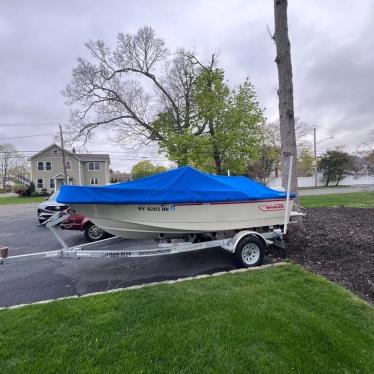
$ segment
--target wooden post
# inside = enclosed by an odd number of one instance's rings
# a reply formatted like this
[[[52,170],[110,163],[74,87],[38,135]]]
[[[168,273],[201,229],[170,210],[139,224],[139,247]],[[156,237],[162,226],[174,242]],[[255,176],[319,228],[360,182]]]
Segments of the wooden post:
[[[314,136],[314,171],[315,188],[319,187],[318,186],[318,179],[317,158],[317,151],[316,144],[317,146],[316,137],[316,126],[313,126]]]

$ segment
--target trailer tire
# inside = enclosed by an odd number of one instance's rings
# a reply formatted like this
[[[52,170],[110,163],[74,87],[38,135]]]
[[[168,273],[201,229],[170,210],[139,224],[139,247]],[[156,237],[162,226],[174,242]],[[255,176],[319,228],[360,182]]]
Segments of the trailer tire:
[[[263,241],[259,238],[253,235],[248,235],[239,241],[236,247],[235,252],[235,257],[237,262],[240,267],[253,267],[261,265],[265,254],[266,246]]]

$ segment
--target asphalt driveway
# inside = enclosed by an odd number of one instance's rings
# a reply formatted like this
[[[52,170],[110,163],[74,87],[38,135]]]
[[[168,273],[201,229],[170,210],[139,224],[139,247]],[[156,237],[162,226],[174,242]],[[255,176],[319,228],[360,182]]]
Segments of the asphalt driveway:
[[[134,259],[66,259],[58,258],[37,260],[13,264],[0,265],[0,306],[7,306],[73,295],[81,295],[87,293],[106,290],[144,283],[191,276],[207,273],[229,270],[236,267],[230,254],[220,249],[209,250],[175,255]],[[37,204],[21,204],[19,205],[6,205],[0,206],[0,246],[9,246],[9,256],[28,253],[60,249],[60,245],[46,227],[37,226],[36,209]],[[84,243],[83,233],[79,232],[62,230],[62,236],[70,246]],[[123,249],[136,244],[140,248],[151,243],[147,241],[115,240],[111,245],[112,249]]]

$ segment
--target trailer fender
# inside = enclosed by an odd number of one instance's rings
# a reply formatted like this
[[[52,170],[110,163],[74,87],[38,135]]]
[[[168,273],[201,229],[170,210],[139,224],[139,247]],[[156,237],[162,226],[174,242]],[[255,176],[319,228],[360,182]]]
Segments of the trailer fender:
[[[266,247],[268,246],[268,242],[260,233],[253,231],[247,230],[243,230],[234,235],[229,242],[229,243],[224,246],[224,249],[232,253],[234,253],[238,244],[244,237],[249,236],[254,236],[258,238],[263,242]]]

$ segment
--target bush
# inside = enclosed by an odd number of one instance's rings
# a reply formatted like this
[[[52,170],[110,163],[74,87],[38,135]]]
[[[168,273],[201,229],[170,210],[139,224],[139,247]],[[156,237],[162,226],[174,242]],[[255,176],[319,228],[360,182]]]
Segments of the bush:
[[[46,188],[42,188],[39,194],[39,196],[49,196],[48,190]]]
[[[13,186],[13,192],[17,193],[20,196],[18,197],[27,196],[29,195],[28,192],[29,186],[22,184],[17,184]]]
[[[38,192],[31,192],[30,196],[32,197],[36,197],[43,196],[45,195],[42,195]]]
[[[39,192],[35,195],[31,195],[35,193],[35,186],[33,182],[32,181],[29,185],[23,184],[16,184],[13,188],[13,192],[17,193],[20,196],[18,197],[35,196],[40,196]],[[45,194],[47,191],[47,189],[45,189]]]
[[[31,196],[31,193],[35,192],[35,184],[32,182],[30,182],[29,186],[29,190]]]

